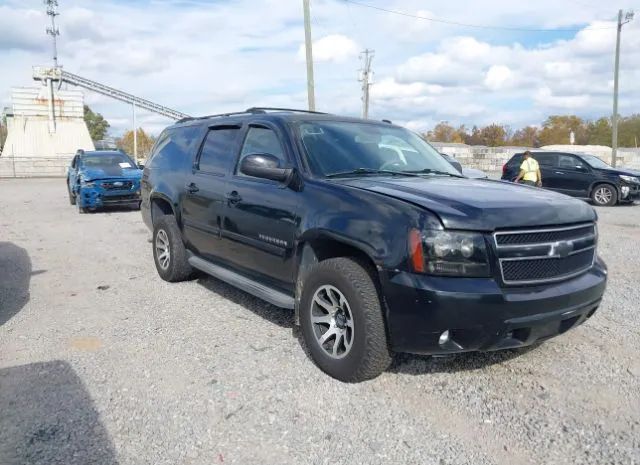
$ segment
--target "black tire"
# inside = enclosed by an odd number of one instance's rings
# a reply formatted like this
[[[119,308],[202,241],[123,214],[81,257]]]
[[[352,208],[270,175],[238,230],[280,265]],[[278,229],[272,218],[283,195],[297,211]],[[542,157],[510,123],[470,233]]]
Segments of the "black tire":
[[[69,199],[69,201],[71,205],[76,205],[76,198],[74,194],[71,191],[68,184],[68,179],[67,182],[67,187]]]
[[[616,205],[617,201],[617,193],[616,189],[612,185],[606,184],[600,184],[595,186],[591,194],[591,198],[595,205],[602,206],[612,206]]]
[[[189,279],[193,273],[193,269],[188,262],[186,249],[182,240],[181,233],[174,216],[172,215],[162,215],[154,224],[152,246],[155,265],[158,273],[163,280],[170,282],[179,282]],[[162,250],[159,248],[160,244],[166,244],[169,252],[167,262],[161,257]]]
[[[325,260],[319,263],[310,270],[304,281],[301,299],[300,320],[304,343],[312,359],[321,370],[340,381],[349,382],[358,382],[374,378],[387,369],[393,358],[388,346],[382,304],[371,267],[353,258],[342,257]],[[326,333],[337,328],[337,316],[329,323],[312,323],[312,315],[321,307],[314,303],[315,295],[325,288],[335,288],[341,293],[348,303],[352,324],[350,349],[346,349],[347,333],[341,341],[345,354],[340,358],[335,358],[335,349],[329,349],[320,344],[318,337],[322,337],[324,325],[326,324]],[[339,335],[333,338],[333,344],[338,343]],[[329,345],[332,340],[331,336],[324,344]],[[330,355],[329,351],[333,352],[334,356]]]

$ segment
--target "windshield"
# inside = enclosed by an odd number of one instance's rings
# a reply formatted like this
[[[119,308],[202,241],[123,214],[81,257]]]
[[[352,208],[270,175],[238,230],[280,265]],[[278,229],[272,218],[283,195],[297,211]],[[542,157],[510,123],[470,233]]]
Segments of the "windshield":
[[[137,168],[129,157],[121,153],[113,152],[115,153],[103,154],[85,154],[81,159],[82,167],[101,169],[118,166],[123,169],[132,168]]]
[[[311,169],[317,175],[328,176],[355,171],[365,174],[375,170],[412,173],[439,173],[460,176],[458,172],[432,147],[420,137],[408,130],[390,125],[373,124],[356,122],[319,121],[301,123],[299,127],[300,135],[307,153],[307,159]]]
[[[597,157],[592,155],[581,155],[581,158],[585,161],[591,166],[595,168],[604,169],[609,169],[612,167]]]

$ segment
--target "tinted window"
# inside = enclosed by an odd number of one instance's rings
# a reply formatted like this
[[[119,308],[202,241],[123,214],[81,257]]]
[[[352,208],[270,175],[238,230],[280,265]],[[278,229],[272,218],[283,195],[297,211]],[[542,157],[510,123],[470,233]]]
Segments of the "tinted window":
[[[133,160],[123,153],[115,152],[108,152],[101,154],[93,154],[87,153],[82,157],[81,162],[82,166],[86,168],[92,168],[101,169],[118,166],[121,168],[137,168]]]
[[[508,165],[512,167],[517,165],[518,167],[521,164],[524,157],[523,154],[515,154],[508,163]]]
[[[204,131],[201,126],[189,126],[165,130],[158,138],[145,165],[150,166],[151,162],[158,158],[158,162],[163,162],[168,163],[174,168],[182,165],[188,160],[189,164],[192,164]]]
[[[551,166],[555,166],[556,164],[556,155],[552,153],[535,153],[534,152],[533,157],[540,165]]]
[[[228,172],[236,154],[236,141],[238,132],[238,128],[221,128],[210,130],[207,136],[201,152],[198,165],[198,169],[205,172],[224,174]]]
[[[559,154],[558,157],[558,167],[566,169],[576,169],[577,166],[585,166],[582,162],[575,157],[571,155]]]
[[[284,162],[286,158],[277,135],[273,130],[261,127],[250,127],[247,133],[244,144],[242,149],[241,158],[249,154],[265,153],[275,156]]]

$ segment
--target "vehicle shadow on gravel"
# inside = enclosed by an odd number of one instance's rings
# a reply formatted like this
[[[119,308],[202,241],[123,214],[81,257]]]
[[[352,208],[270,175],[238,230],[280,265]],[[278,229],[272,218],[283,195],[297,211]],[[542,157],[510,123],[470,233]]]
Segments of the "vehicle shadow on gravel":
[[[0,369],[0,463],[4,465],[39,464],[52,464],[77,465],[92,464],[109,465],[117,463],[114,447],[108,434],[101,422],[92,400],[84,385],[71,366],[62,360]]]
[[[212,277],[204,276],[200,276],[197,280],[198,283],[221,297],[241,306],[270,322],[284,328],[294,328],[294,312],[291,310],[282,309],[265,302],[245,292]],[[239,314],[235,317],[242,319],[243,315]]]
[[[462,371],[469,371],[476,370],[502,363],[526,354],[528,352],[536,349],[540,345],[534,345],[518,349],[511,349],[492,352],[473,352],[454,354],[449,356],[439,357],[417,355],[411,354],[397,354],[394,358],[394,360],[388,371],[394,373],[421,375],[437,373],[454,373]]]
[[[29,300],[30,279],[33,274],[31,261],[29,255],[26,250],[10,242],[0,242],[0,327],[8,321],[24,307]]]

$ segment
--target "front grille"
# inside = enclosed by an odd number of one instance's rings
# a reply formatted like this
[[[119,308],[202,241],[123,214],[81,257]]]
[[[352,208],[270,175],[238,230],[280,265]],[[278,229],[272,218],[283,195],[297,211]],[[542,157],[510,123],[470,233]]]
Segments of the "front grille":
[[[503,282],[508,285],[525,284],[534,284],[561,280],[576,276],[590,269],[593,265],[596,253],[597,233],[595,224],[588,224],[561,228],[551,228],[521,231],[501,231],[494,233],[496,251]]]
[[[131,181],[110,181],[106,182],[102,182],[102,187],[106,190],[129,190],[133,187],[133,182]]]
[[[560,277],[573,275],[576,271],[585,270],[591,267],[593,260],[593,250],[589,249],[564,258],[525,259],[527,260],[507,261],[503,262],[502,267],[503,276],[505,281],[513,282],[518,281],[538,281],[542,280],[555,279]]]
[[[532,244],[553,242],[567,240],[578,239],[595,233],[594,225],[587,226],[569,229],[540,231],[517,233],[496,233],[496,244],[501,245]]]

